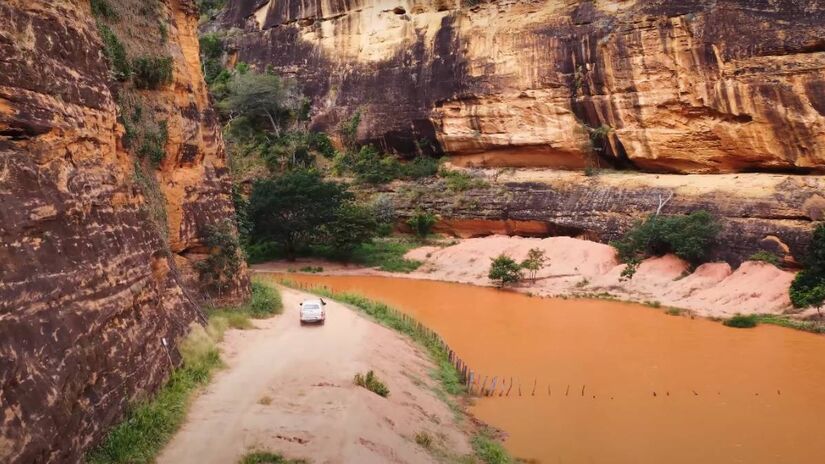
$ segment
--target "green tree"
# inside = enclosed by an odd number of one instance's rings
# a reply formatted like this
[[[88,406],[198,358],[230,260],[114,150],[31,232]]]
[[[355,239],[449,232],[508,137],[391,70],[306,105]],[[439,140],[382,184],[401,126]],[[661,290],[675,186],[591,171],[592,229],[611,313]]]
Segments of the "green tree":
[[[228,95],[216,105],[223,114],[231,119],[241,118],[259,130],[266,130],[279,136],[283,127],[293,119],[295,110],[299,103],[293,87],[286,84],[277,76],[270,74],[250,71],[245,73],[236,72],[227,84]]]
[[[528,251],[527,259],[522,260],[521,267],[529,272],[531,280],[535,281],[536,275],[542,268],[546,266],[549,260],[545,255],[544,250],[537,248],[533,248]]]
[[[660,256],[668,253],[672,253],[694,265],[700,264],[706,260],[715,243],[720,227],[715,218],[709,212],[700,210],[693,212],[688,215],[652,215],[645,220],[636,224],[626,233],[622,239],[611,243],[617,249],[620,259],[629,265],[623,273],[623,277],[631,278],[640,261],[650,256]]]
[[[492,260],[488,275],[489,279],[497,283],[498,287],[503,287],[507,285],[515,284],[519,282],[523,279],[522,269],[516,261],[504,254],[502,254]]]
[[[341,205],[336,212],[334,221],[326,226],[327,238],[326,242],[333,247],[334,254],[343,259],[349,259],[356,248],[362,244],[370,242],[376,235],[378,229],[378,225],[373,212],[370,208],[351,202],[346,202]]]
[[[300,249],[313,243],[324,231],[321,227],[336,220],[337,211],[343,202],[352,200],[353,196],[344,185],[324,180],[316,171],[306,171],[301,170],[288,172],[277,178],[261,180],[254,184],[249,201],[248,218],[252,224],[252,238],[257,241],[271,241],[281,246],[288,259],[293,260]]]
[[[790,297],[794,306],[802,308],[807,307],[816,307],[819,311],[825,302],[825,223],[818,225],[814,232],[807,254],[803,262],[806,268],[798,273],[791,285],[790,292]]]

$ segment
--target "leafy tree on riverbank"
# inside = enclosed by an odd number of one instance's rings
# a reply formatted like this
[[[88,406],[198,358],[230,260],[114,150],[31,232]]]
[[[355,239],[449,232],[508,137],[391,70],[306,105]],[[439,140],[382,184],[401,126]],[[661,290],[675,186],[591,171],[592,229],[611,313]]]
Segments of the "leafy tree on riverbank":
[[[528,251],[527,258],[523,260],[520,267],[528,271],[531,280],[535,282],[537,273],[548,264],[549,260],[545,255],[544,250],[537,248],[533,248]]]
[[[497,283],[498,287],[503,287],[507,285],[515,284],[519,282],[523,279],[522,268],[517,262],[510,257],[504,254],[502,254],[492,260],[488,275],[489,279]]]
[[[804,263],[805,269],[799,272],[792,283],[790,290],[790,298],[795,307],[816,307],[819,311],[825,302],[825,222],[815,229]]]
[[[640,262],[644,259],[651,256],[661,256],[668,253],[672,253],[694,265],[702,264],[707,258],[721,229],[716,219],[707,211],[701,210],[685,215],[651,215],[646,220],[637,223],[619,240],[611,243],[617,250],[620,259],[629,265],[621,276],[631,279]]]
[[[271,241],[281,246],[287,258],[293,261],[300,249],[316,241],[321,233],[321,227],[328,223],[335,221],[338,210],[343,202],[353,200],[353,195],[347,189],[345,185],[324,180],[316,171],[301,171],[287,172],[279,177],[259,181],[255,183],[249,201],[248,217],[252,223],[252,239],[256,241]]]

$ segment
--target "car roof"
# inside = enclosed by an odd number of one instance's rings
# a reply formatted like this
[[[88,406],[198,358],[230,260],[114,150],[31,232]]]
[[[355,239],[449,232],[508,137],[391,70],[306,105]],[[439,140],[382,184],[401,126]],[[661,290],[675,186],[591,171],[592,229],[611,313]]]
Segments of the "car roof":
[[[302,304],[316,304],[321,305],[321,300],[319,299],[307,299],[302,302]]]

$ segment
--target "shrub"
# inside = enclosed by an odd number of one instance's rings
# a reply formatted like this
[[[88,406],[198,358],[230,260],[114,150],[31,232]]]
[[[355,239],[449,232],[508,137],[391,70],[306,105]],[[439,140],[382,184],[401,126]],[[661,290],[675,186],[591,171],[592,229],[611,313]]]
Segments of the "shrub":
[[[791,284],[790,293],[791,300],[795,307],[821,307],[825,301],[825,224],[820,224],[815,230],[804,261],[805,269],[799,272]]]
[[[117,21],[119,18],[118,14],[108,1],[109,0],[92,0],[90,1],[92,13],[95,17],[115,21]]]
[[[140,145],[137,150],[138,155],[142,157],[147,158],[151,161],[154,166],[158,166],[165,158],[166,154],[166,144],[168,140],[168,130],[166,121],[160,121],[157,130],[151,130],[147,128],[144,132]]]
[[[479,188],[484,188],[488,186],[487,182],[480,178],[475,177],[465,172],[442,169],[438,175],[444,179],[449,190],[455,192],[459,192]]]
[[[530,273],[530,279],[535,281],[537,272],[547,265],[549,259],[545,257],[545,251],[538,248],[533,248],[528,251],[528,257],[519,265]]]
[[[777,266],[780,264],[780,258],[776,254],[766,251],[762,250],[751,255],[748,260],[752,261],[756,261],[763,262]]]
[[[392,226],[396,223],[397,216],[394,204],[391,197],[384,194],[380,194],[372,200],[370,206],[372,210],[372,214],[379,225],[379,235],[388,235],[392,230]]]
[[[171,57],[165,56],[161,57],[157,56],[145,56],[136,58],[132,61],[132,65],[134,77],[134,83],[137,88],[142,89],[156,90],[163,86],[172,82],[173,72],[173,62]]]
[[[502,445],[491,437],[488,432],[483,432],[474,436],[470,442],[476,455],[486,464],[509,464],[514,462]]]
[[[244,308],[253,318],[262,318],[274,314],[280,314],[283,310],[283,305],[280,294],[276,288],[258,281],[253,281],[251,285],[252,291],[252,295],[250,301]]]
[[[364,376],[360,372],[354,376],[354,383],[358,386],[362,387],[379,395],[386,398],[389,394],[389,390],[384,383],[377,378],[372,370],[369,370]]]
[[[432,437],[427,431],[422,431],[417,433],[415,437],[415,441],[418,445],[428,449],[432,446]]]
[[[707,211],[697,211],[686,215],[669,216],[661,215],[650,216],[644,221],[637,223],[626,233],[622,239],[611,243],[617,249],[620,259],[629,265],[623,272],[623,277],[631,278],[642,259],[651,256],[660,256],[670,252],[694,265],[698,265],[705,260],[716,239],[720,230],[718,222]]]
[[[410,249],[414,248],[418,245],[410,241],[400,240],[390,238],[377,240],[372,242],[363,244],[356,249],[351,257],[352,261],[372,267],[378,267],[381,271],[392,272],[408,273],[417,269],[422,264],[421,261],[405,259],[404,256]]]
[[[435,175],[438,173],[440,161],[439,159],[426,156],[418,156],[412,160],[402,165],[402,173],[405,178],[413,179],[418,179]]]
[[[351,258],[353,251],[361,244],[370,242],[376,235],[378,226],[371,209],[351,202],[346,202],[337,209],[334,220],[325,225],[326,236],[325,243],[332,246],[334,253],[338,258],[345,259]]]
[[[264,451],[257,451],[248,453],[242,457],[238,464],[308,464],[308,462],[304,460],[287,459],[278,454]]]
[[[738,314],[722,322],[726,326],[736,328],[752,328],[758,326],[758,317],[755,315],[742,315]]]
[[[501,287],[519,282],[523,279],[522,268],[511,258],[504,254],[502,254],[492,260],[488,275],[489,279],[497,283],[497,285]]]
[[[341,137],[342,143],[347,150],[352,151],[357,147],[357,136],[358,130],[361,120],[361,115],[360,111],[356,111],[350,118],[344,120],[339,124],[338,131]]]
[[[408,219],[407,223],[418,237],[425,238],[431,233],[433,228],[436,223],[436,216],[428,212],[417,211],[412,217]]]
[[[227,220],[217,225],[205,225],[204,230],[203,244],[210,250],[209,256],[195,265],[200,275],[201,280],[205,282],[207,288],[220,296],[233,285],[236,276],[240,273],[242,261],[239,241],[231,221]]]
[[[103,49],[111,68],[112,76],[119,81],[126,81],[130,76],[132,71],[125,49],[123,45],[111,29],[107,26],[103,24],[98,24],[98,30],[103,43]]]
[[[218,34],[213,33],[203,35],[199,38],[199,42],[202,60],[204,78],[207,84],[211,86],[217,79],[224,69],[221,60],[223,53],[223,42]]]
[[[324,268],[320,266],[306,266],[299,269],[300,272],[315,273],[320,273],[324,271]]]

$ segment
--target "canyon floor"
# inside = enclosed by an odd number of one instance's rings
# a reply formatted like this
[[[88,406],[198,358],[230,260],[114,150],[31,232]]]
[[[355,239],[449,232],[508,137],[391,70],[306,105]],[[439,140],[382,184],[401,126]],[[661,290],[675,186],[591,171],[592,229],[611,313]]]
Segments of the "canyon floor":
[[[625,265],[617,261],[614,249],[608,245],[570,237],[530,238],[499,236],[456,240],[452,246],[424,246],[410,251],[405,257],[424,262],[417,270],[408,274],[390,274],[373,269],[312,260],[299,261],[295,263],[273,262],[254,265],[253,270],[283,272],[309,265],[322,266],[327,274],[365,274],[437,280],[487,286],[493,285],[487,277],[490,259],[504,253],[519,261],[525,258],[530,248],[541,248],[549,260],[549,264],[537,274],[535,281],[526,280],[515,289],[540,296],[608,297],[682,309],[703,317],[726,318],[736,314],[780,314],[792,311],[787,290],[795,274],[766,263],[747,261],[734,270],[727,263],[705,263],[692,271],[687,263],[672,255],[648,259],[643,262],[632,279],[622,279],[621,273]]]
[[[186,423],[158,459],[160,464],[189,462],[223,464],[236,462],[249,451],[273,451],[290,458],[311,458],[314,463],[417,463],[440,462],[446,456],[465,455],[471,452],[467,433],[468,423],[459,421],[451,408],[436,395],[438,387],[429,374],[435,368],[426,354],[404,336],[361,317],[345,306],[332,301],[327,302],[327,323],[319,326],[301,326],[298,321],[298,303],[311,295],[283,288],[284,314],[270,319],[255,321],[255,330],[229,331],[220,347],[226,367],[193,402]],[[353,375],[371,370],[389,387],[390,395],[384,398],[353,384]],[[426,432],[433,440],[429,451],[416,443],[416,434]]]

